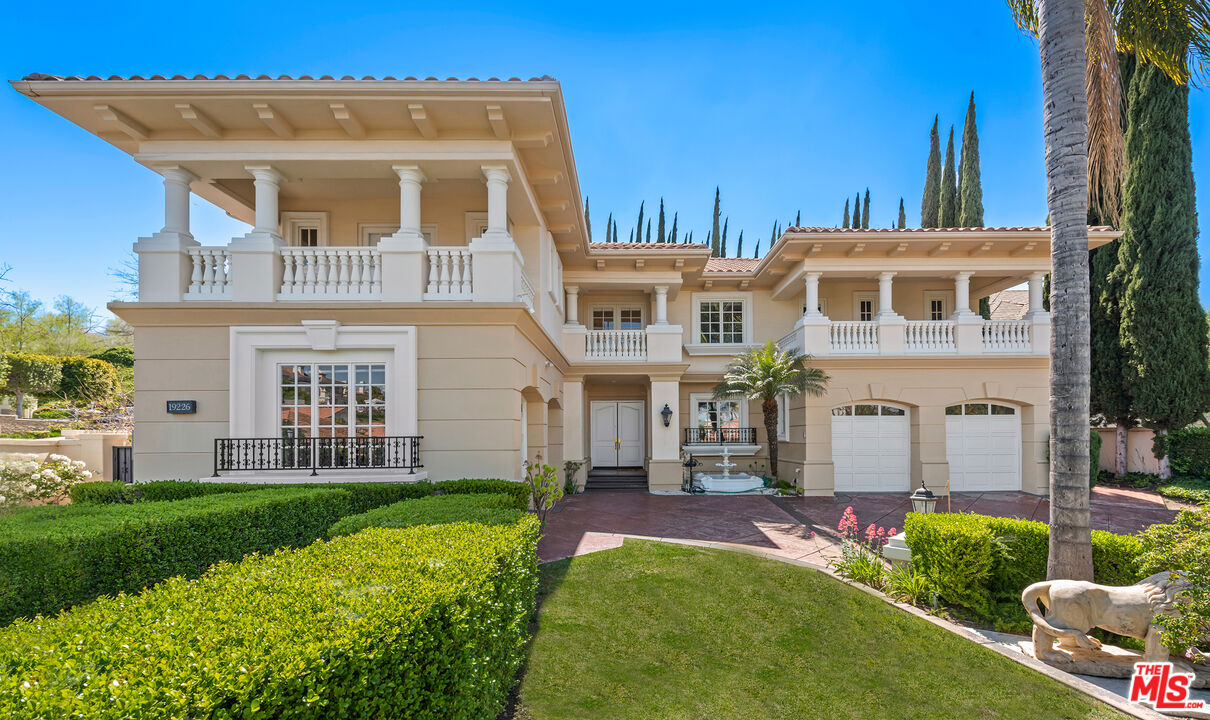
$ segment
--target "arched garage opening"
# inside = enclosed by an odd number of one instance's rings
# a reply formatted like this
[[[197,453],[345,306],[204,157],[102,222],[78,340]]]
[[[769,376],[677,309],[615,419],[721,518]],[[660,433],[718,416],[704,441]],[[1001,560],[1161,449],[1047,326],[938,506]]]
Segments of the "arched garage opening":
[[[906,492],[910,486],[910,421],[908,408],[889,404],[869,402],[844,405],[832,408],[832,454],[835,492]]]
[[[998,402],[978,401],[951,405],[946,408],[946,452],[949,469],[950,491],[957,492],[1004,491],[1021,490],[1021,413],[1019,408]]]

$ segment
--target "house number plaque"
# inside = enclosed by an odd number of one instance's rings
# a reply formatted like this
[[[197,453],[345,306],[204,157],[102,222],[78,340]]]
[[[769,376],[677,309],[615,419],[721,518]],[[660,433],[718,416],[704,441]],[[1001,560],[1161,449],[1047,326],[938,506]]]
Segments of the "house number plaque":
[[[197,401],[193,400],[167,400],[167,412],[170,414],[195,414],[197,411]]]

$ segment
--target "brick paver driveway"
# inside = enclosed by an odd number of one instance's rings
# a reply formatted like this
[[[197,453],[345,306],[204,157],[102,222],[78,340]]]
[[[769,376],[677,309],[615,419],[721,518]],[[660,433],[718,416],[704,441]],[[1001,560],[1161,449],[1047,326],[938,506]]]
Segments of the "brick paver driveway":
[[[601,492],[570,496],[551,512],[538,554],[545,561],[620,546],[623,534],[706,541],[744,546],[770,554],[823,564],[838,553],[835,527],[846,507],[853,507],[861,527],[874,523],[882,527],[902,529],[905,514],[911,509],[907,494],[840,494],[831,498],[778,498],[767,496],[683,496]],[[1097,486],[1092,495],[1092,528],[1132,534],[1152,524],[1169,522],[1175,515],[1157,494]],[[951,510],[1044,521],[1048,519],[1049,505],[1047,499],[1016,492],[954,493]],[[946,510],[946,499],[939,500],[937,511]]]

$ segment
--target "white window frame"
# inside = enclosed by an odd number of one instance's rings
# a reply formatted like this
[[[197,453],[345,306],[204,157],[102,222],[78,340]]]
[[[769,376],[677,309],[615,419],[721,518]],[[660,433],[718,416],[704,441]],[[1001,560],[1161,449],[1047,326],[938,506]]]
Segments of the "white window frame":
[[[948,320],[951,316],[953,312],[953,295],[952,291],[926,291],[924,294],[924,320],[932,320],[931,313],[931,305],[933,301],[938,300],[942,301],[942,320]]]
[[[701,348],[738,348],[752,344],[753,305],[751,292],[731,293],[707,293],[693,293],[691,297],[692,311],[691,343],[687,344]],[[701,305],[705,302],[726,302],[739,300],[742,304],[742,337],[740,343],[709,343],[701,342]]]
[[[362,247],[372,247],[369,240],[370,233],[380,233],[385,236],[398,232],[400,225],[396,222],[367,222],[358,224],[358,245]],[[427,243],[431,246],[437,244],[437,224],[422,224],[421,233]]]
[[[647,326],[646,310],[641,302],[629,303],[595,303],[590,305],[588,316],[588,326],[590,330],[593,330],[595,311],[599,309],[608,309],[612,312],[615,328],[613,329],[620,329],[620,311],[623,309],[638,309],[640,313],[640,330]]]
[[[872,309],[870,321],[875,319],[879,312],[879,293],[875,291],[855,291],[853,294],[853,312],[852,317],[854,321],[861,321],[860,305],[862,301],[870,301]]]
[[[351,432],[357,428],[356,417],[357,405],[355,391],[357,383],[354,374],[356,365],[383,365],[385,391],[381,405],[383,409],[383,436],[391,436],[386,421],[391,394],[390,375],[388,364],[389,357],[384,355],[378,359],[372,360],[343,358],[333,359],[331,355],[326,353],[317,357],[314,353],[307,353],[308,357],[303,360],[295,360],[286,355],[277,360],[278,394],[277,430],[276,437],[284,437],[284,430],[281,420],[281,411],[286,407],[304,407],[296,402],[288,405],[281,402],[281,367],[289,365],[311,365],[310,399],[310,425],[307,429],[309,438],[326,437],[317,434],[321,427],[318,422],[318,409],[325,406],[317,405],[319,378],[315,368],[321,365],[347,365],[351,371],[346,386],[347,397],[343,406],[348,412],[346,425],[333,427],[342,427]],[[350,434],[343,437],[373,437],[372,435],[362,436]],[[335,409],[341,406],[331,405]],[[373,427],[372,419],[369,427]]]
[[[317,228],[317,247],[324,247],[329,246],[329,213],[320,211],[288,211],[281,213],[281,222],[284,238],[288,246],[298,246],[298,230],[305,228]]]
[[[689,398],[690,416],[686,427],[698,428],[697,422],[699,402],[716,402],[721,400],[708,393],[690,393]],[[745,397],[739,396],[721,399],[736,402],[739,406],[740,423],[739,428],[745,428],[750,427],[749,420],[749,404]]]
[[[777,399],[778,405],[777,428],[777,440],[782,442],[789,441],[788,426],[788,407],[790,398],[787,393],[781,393]]]

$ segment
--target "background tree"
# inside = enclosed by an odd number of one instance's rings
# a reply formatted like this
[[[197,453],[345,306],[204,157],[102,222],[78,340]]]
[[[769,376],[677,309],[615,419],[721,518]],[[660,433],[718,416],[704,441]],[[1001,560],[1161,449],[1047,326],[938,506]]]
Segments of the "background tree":
[[[1114,475],[1119,478],[1126,474],[1127,432],[1138,422],[1131,406],[1131,398],[1125,375],[1126,356],[1120,339],[1121,309],[1121,274],[1114,272],[1118,266],[1119,241],[1114,241],[1090,252],[1090,413],[1098,417],[1103,423],[1115,425]]]
[[[21,353],[9,353],[5,355],[8,366],[8,373],[3,390],[15,397],[17,416],[21,417],[23,413],[25,394],[30,393],[47,393],[57,389],[61,376],[61,359],[53,356]]]
[[[113,364],[99,359],[77,357],[61,358],[60,371],[61,375],[56,392],[65,399],[93,403],[106,403],[115,397],[119,388],[119,376]]]
[[[983,297],[978,300],[978,314],[986,320],[990,320],[991,316],[990,297]]]
[[[1129,162],[1122,194],[1122,231],[1117,278],[1121,278],[1121,341],[1126,354],[1125,381],[1131,395],[1132,407],[1142,421],[1160,435],[1193,422],[1210,406],[1210,373],[1207,368],[1206,319],[1198,298],[1198,265],[1196,213],[1186,86],[1177,84],[1156,65],[1140,63],[1132,77],[1127,106],[1126,154]],[[1161,477],[1170,476],[1166,457],[1161,460]]]
[[[723,229],[720,244],[720,257],[727,257],[727,235],[729,223],[729,217],[724,219]]]
[[[956,182],[955,156],[953,139],[954,129],[951,125],[941,180],[938,220],[938,227],[958,227],[958,202]]]
[[[646,232],[646,236],[645,243],[652,243],[652,223],[650,218],[648,218]]]
[[[658,220],[657,233],[656,237],[658,243],[662,244],[666,242],[665,223],[665,212],[663,199],[661,196]]]
[[[0,348],[15,352],[26,352],[43,337],[46,328],[37,321],[42,311],[42,303],[31,298],[27,291],[10,291],[4,295],[3,301],[0,305]]]
[[[904,203],[904,200],[901,196],[899,204],[899,210],[897,227],[903,230],[906,226],[906,219]]]
[[[938,118],[936,115],[930,133],[930,146],[926,169],[926,174],[921,207],[921,228],[934,228],[939,226],[939,218],[941,186],[941,161],[938,128]]]
[[[584,210],[586,230],[589,242],[592,242],[592,234],[589,207],[589,198],[585,197]]]
[[[783,394],[793,397],[804,394],[818,397],[825,393],[829,377],[821,370],[807,366],[810,356],[779,350],[771,340],[762,347],[749,350],[738,356],[728,367],[721,382],[713,388],[713,396],[717,399],[741,397],[750,401],[760,401],[768,443],[770,459],[770,473],[776,480],[778,469],[778,444],[777,437],[778,397]]]
[[[743,232],[742,229],[737,239],[736,258],[743,257]]]
[[[862,209],[861,224],[861,228],[869,228],[870,200],[869,188],[867,187],[865,192]]]
[[[605,237],[605,242],[612,242],[612,228],[613,224],[612,217],[612,213],[610,213],[607,219],[607,223]]]
[[[678,223],[678,213],[674,212],[674,217],[671,230],[670,237],[667,242],[674,244],[677,243],[678,229],[677,225]]]
[[[641,201],[636,227],[635,236],[635,241],[641,243],[643,242],[643,229],[644,211],[645,201]]]
[[[97,339],[91,336],[96,332],[96,311],[68,296],[58,296],[54,302],[54,312],[46,313],[41,319],[45,326],[42,342],[39,347],[40,352],[62,356],[84,355],[92,352],[97,344]]]
[[[758,238],[754,251],[753,258],[760,258],[760,246],[761,244]]]
[[[716,194],[714,202],[711,233],[708,237],[708,241],[711,245],[712,257],[720,257],[720,192],[718,186],[716,186]]]
[[[979,151],[974,93],[971,92],[965,120],[962,140],[958,182],[959,196],[958,227],[983,227],[983,211]]]
[[[854,229],[857,229],[861,227],[861,219],[860,212],[861,202],[860,193],[857,193],[854,200],[853,211],[850,227]]]
[[[849,228],[850,223],[849,201],[846,197],[841,228]],[[774,234],[776,231],[776,222],[774,225]]]

